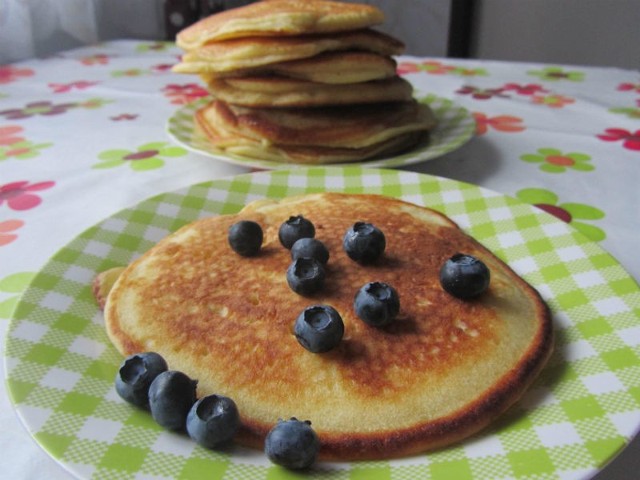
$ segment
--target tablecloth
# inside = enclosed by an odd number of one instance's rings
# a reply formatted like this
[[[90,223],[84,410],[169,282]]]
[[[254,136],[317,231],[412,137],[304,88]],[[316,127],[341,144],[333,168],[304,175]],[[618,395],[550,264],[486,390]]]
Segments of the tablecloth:
[[[52,255],[86,229],[112,214],[157,194],[209,180],[247,172],[249,168],[208,158],[172,141],[165,132],[167,119],[178,109],[208,94],[196,77],[173,74],[170,69],[181,53],[172,43],[121,40],[64,52],[49,58],[0,66],[0,332],[4,339],[13,310],[30,281]],[[635,250],[640,229],[640,195],[636,184],[640,176],[640,72],[609,68],[399,56],[397,71],[414,85],[416,96],[435,94],[466,108],[476,121],[475,138],[454,151],[430,161],[400,168],[469,182],[534,205],[556,216],[612,254],[635,280],[640,279],[640,259]],[[38,447],[16,418],[3,386],[0,396],[0,444],[4,460],[1,478],[70,478],[68,474]],[[598,479],[628,479],[636,477],[629,465],[639,465],[634,458],[640,447],[632,444]]]

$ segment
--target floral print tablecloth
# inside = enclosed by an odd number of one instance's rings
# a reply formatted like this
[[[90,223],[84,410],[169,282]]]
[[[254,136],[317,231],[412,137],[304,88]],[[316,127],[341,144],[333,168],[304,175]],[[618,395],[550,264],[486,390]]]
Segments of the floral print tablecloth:
[[[19,296],[47,260],[81,232],[110,215],[154,195],[204,181],[247,172],[246,168],[198,155],[171,141],[165,131],[167,119],[178,109],[208,94],[196,77],[173,74],[170,69],[181,53],[172,43],[117,41],[61,53],[55,57],[0,66],[0,328],[3,338]],[[414,84],[417,97],[432,94],[447,98],[466,108],[476,121],[476,136],[461,148],[431,161],[402,168],[476,184],[534,205],[561,219],[612,254],[636,280],[640,279],[640,259],[636,251],[640,221],[640,195],[637,184],[640,174],[640,71],[574,66],[508,63],[489,61],[405,57],[398,58],[398,72]],[[69,478],[31,440],[16,420],[4,391],[0,397],[0,446],[9,462],[6,478]]]

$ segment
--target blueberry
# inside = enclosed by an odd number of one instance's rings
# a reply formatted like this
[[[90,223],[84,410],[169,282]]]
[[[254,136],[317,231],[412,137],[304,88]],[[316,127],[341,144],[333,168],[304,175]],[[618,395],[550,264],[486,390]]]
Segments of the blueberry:
[[[301,238],[313,238],[315,235],[315,228],[312,222],[300,215],[288,217],[290,218],[281,224],[278,234],[280,242],[285,248],[290,249],[297,240]]]
[[[286,277],[289,287],[295,292],[301,295],[309,295],[318,291],[323,287],[325,279],[325,270],[322,264],[316,259],[307,257],[303,257],[293,261],[288,268],[286,273]]]
[[[470,255],[457,253],[453,256],[442,265],[440,272],[440,283],[444,290],[457,298],[466,299],[478,296],[488,288],[490,280],[490,272],[488,268],[482,261],[475,257]]]
[[[140,407],[147,408],[149,404],[148,397],[149,388],[153,380],[161,373],[167,370],[168,366],[162,356],[154,352],[146,352],[128,356],[121,365],[118,371],[115,382],[115,387],[118,394],[126,401]]]
[[[353,226],[348,229],[343,238],[343,247],[348,256],[353,260],[363,264],[375,262],[384,252],[386,245],[386,241],[384,233],[375,226],[369,223],[361,222],[356,222]]]
[[[260,250],[263,240],[263,232],[261,226],[256,222],[248,220],[242,220],[232,225],[228,231],[228,241],[231,248],[240,255],[246,257],[255,256]]]
[[[395,319],[399,312],[400,305],[398,293],[392,286],[382,282],[371,282],[364,285],[356,294],[354,300],[354,308],[357,315],[367,324],[378,327],[388,325]]]
[[[240,424],[240,419],[238,410],[234,401],[228,397],[217,395],[209,395],[198,400],[192,407],[187,415],[186,424],[186,428],[189,436],[202,446],[212,449],[223,445],[231,441],[238,429]]]
[[[183,373],[178,371],[169,370],[158,375],[149,388],[149,404],[152,416],[157,423],[163,427],[172,430],[179,430],[184,429],[186,422],[186,418],[191,408],[196,401],[196,388],[197,382],[191,379]]]
[[[329,252],[326,246],[321,241],[314,238],[301,238],[296,241],[291,248],[291,256],[293,260],[304,257],[309,257],[314,258],[324,265],[329,261]]]
[[[299,343],[306,349],[314,353],[323,353],[331,350],[339,345],[344,334],[344,323],[339,313],[332,307],[328,305],[313,305],[305,309],[297,318],[294,325],[294,333]]]
[[[319,438],[313,429],[309,421],[300,421],[293,417],[289,420],[284,421],[280,420],[268,433],[265,440],[265,453],[270,460],[274,463],[281,466],[292,469],[304,469],[309,467],[315,462],[320,446]]]

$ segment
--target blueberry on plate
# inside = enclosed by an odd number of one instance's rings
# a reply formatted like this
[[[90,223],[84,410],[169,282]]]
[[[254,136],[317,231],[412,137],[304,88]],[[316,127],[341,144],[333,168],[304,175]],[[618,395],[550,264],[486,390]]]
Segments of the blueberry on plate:
[[[325,265],[328,261],[330,256],[329,251],[322,241],[312,238],[301,238],[296,241],[291,248],[291,257],[294,261],[299,258],[308,257],[313,258]]]
[[[149,388],[154,379],[161,373],[168,369],[167,363],[162,356],[154,352],[145,352],[132,355],[126,358],[121,365],[116,376],[115,385],[116,392],[125,400],[130,403],[143,408],[148,408],[149,404],[148,397]]]
[[[319,438],[311,426],[311,422],[307,421],[300,421],[293,417],[287,421],[280,420],[268,433],[265,440],[265,453],[272,462],[278,465],[291,469],[304,469],[309,467],[315,462],[320,446]]]
[[[187,432],[192,439],[202,446],[212,449],[216,448],[230,442],[236,433],[240,425],[240,419],[238,410],[234,401],[227,397],[219,395],[210,395],[199,399],[192,407],[187,415],[186,424]]]
[[[380,327],[390,324],[395,319],[399,312],[400,306],[399,297],[397,291],[391,286],[382,282],[370,282],[361,287],[356,294],[354,300],[354,309],[359,318],[369,325]]]
[[[378,228],[371,223],[361,222],[357,222],[348,229],[343,238],[343,247],[348,256],[353,260],[362,264],[371,263],[377,260],[384,252],[386,245],[386,241],[384,233]]]
[[[302,238],[313,238],[315,235],[315,228],[312,222],[300,215],[288,217],[290,218],[282,223],[279,229],[278,236],[281,243],[285,248],[290,249],[296,241]]]
[[[323,353],[331,350],[339,345],[344,334],[344,323],[339,313],[332,307],[328,305],[313,305],[305,309],[297,318],[294,325],[294,334],[299,343],[306,349],[314,353]]]
[[[480,260],[472,255],[457,253],[450,258],[442,265],[439,276],[441,285],[445,291],[458,298],[465,299],[476,297],[486,291],[490,282],[490,272],[487,266]]]
[[[149,389],[149,405],[152,416],[157,423],[163,427],[172,430],[181,430],[185,428],[186,420],[188,414],[193,405],[196,401],[196,389],[197,381],[191,379],[185,374],[179,371],[167,370],[156,377]]]
[[[323,287],[326,275],[323,265],[316,259],[308,257],[303,257],[295,260],[291,263],[287,270],[286,275],[287,282],[290,288],[295,292],[301,295],[309,295],[318,291]]]
[[[263,232],[261,226],[256,222],[248,220],[242,220],[233,224],[228,231],[228,241],[231,248],[237,253],[242,256],[248,257],[258,255],[263,241]]]

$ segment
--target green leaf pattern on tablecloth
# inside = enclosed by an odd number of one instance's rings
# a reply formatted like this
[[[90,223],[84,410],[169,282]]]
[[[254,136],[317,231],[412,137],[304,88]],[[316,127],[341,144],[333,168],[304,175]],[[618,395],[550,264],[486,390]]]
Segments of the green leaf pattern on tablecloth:
[[[398,73],[401,75],[412,73],[426,73],[432,75],[451,75],[467,77],[480,76],[488,76],[488,72],[483,68],[471,68],[467,66],[458,66],[440,61],[436,60],[428,60],[416,62],[406,61],[400,62],[397,68]]]
[[[176,45],[172,42],[166,41],[162,41],[164,42],[159,42],[143,43],[139,45],[135,48],[136,51],[142,53],[147,53],[166,52],[172,50]]]
[[[608,110],[612,113],[624,115],[630,118],[635,119],[640,119],[640,107],[615,107]]]
[[[517,198],[527,203],[529,203],[551,214],[570,225],[592,240],[596,241],[600,241],[606,238],[605,232],[601,228],[584,222],[603,219],[605,216],[604,212],[596,207],[582,203],[572,202],[567,202],[559,203],[560,198],[557,194],[549,190],[541,188],[527,188],[519,190],[516,194]]]
[[[554,82],[559,81],[582,82],[585,78],[585,73],[577,70],[571,70],[561,67],[550,66],[539,70],[531,70],[527,72],[528,74],[539,78],[545,81],[552,81]]]
[[[0,116],[4,116],[8,120],[21,120],[36,116],[41,116],[48,117],[67,113],[70,110],[76,108],[97,109],[113,101],[100,98],[91,98],[80,102],[54,103],[48,100],[30,102],[21,108],[13,108],[0,111]]]
[[[563,153],[561,150],[553,148],[539,148],[535,154],[524,154],[520,156],[521,160],[531,163],[536,163],[540,164],[540,170],[549,173],[562,173],[570,169],[578,171],[587,172],[594,170],[595,168],[591,161],[591,156],[583,153],[573,152]]]
[[[128,164],[133,171],[140,171],[153,170],[163,167],[165,163],[165,157],[169,158],[183,156],[187,154],[187,150],[165,142],[152,142],[141,146],[135,151],[123,149],[113,149],[102,152],[97,157],[102,161],[96,164],[92,168],[101,169],[105,169],[117,167]]]

